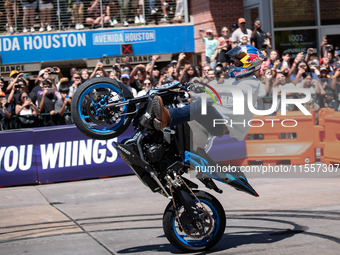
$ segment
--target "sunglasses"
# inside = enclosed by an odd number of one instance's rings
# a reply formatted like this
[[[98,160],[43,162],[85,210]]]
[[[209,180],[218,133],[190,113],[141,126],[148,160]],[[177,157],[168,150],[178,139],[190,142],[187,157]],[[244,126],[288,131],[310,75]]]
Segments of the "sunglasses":
[[[224,30],[226,31],[221,31],[224,32],[228,32],[228,30]]]
[[[81,79],[81,77],[73,77],[76,79]]]
[[[128,68],[124,68],[123,71],[130,71],[130,69]]]
[[[205,33],[208,35],[212,35],[212,33]]]
[[[144,83],[144,85],[151,85],[151,83]]]
[[[240,23],[240,24],[244,25],[246,23],[244,22]]]
[[[301,65],[298,67],[302,68],[306,68],[306,65]]]

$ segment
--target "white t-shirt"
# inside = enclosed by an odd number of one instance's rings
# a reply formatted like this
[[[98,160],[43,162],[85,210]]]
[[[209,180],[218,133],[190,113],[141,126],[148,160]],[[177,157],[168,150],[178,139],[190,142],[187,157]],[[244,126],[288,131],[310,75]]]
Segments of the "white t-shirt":
[[[236,29],[232,34],[232,42],[236,44],[241,45],[241,38],[245,33],[242,32],[240,28]],[[246,34],[248,36],[248,44],[252,44],[250,42],[250,39],[252,35],[252,31],[250,29],[246,29]]]

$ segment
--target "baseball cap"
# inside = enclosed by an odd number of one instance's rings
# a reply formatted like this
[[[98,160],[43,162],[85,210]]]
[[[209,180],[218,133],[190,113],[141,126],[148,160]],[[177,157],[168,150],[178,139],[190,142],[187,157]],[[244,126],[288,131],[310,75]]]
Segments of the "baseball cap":
[[[239,24],[244,23],[247,21],[243,18],[239,18],[238,21]]]
[[[177,60],[173,60],[169,63],[172,64],[177,63]]]
[[[40,70],[38,75],[39,77],[43,75],[46,71],[47,70],[43,69],[41,70]]]
[[[336,62],[332,64],[333,71],[335,69],[336,69],[340,68],[340,63],[338,62]]]
[[[213,30],[209,29],[205,32],[208,33],[213,33]]]
[[[325,67],[321,67],[320,70],[320,72],[326,70],[324,71],[328,71],[329,70]]]
[[[232,28],[238,28],[238,24],[234,23],[232,26]]]
[[[10,72],[10,77],[11,77],[16,74],[18,74],[20,73],[16,70],[14,70]]]
[[[4,92],[1,91],[0,93],[0,97],[5,97],[6,96]]]
[[[320,59],[320,66],[322,64],[325,58],[324,57]]]
[[[127,73],[121,75],[121,79],[125,78],[130,79],[130,78],[129,74],[125,74]]]
[[[69,79],[66,77],[62,77],[64,78],[61,78],[59,82],[60,82],[60,84],[64,83],[69,82]]]

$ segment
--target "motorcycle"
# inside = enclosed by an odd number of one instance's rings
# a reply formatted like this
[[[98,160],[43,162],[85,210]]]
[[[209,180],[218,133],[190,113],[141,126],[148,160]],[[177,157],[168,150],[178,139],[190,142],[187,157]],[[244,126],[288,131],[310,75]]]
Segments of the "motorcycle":
[[[145,122],[153,96],[161,96],[166,108],[180,107],[188,97],[188,91],[195,89],[196,84],[173,82],[151,89],[147,95],[135,98],[124,84],[115,79],[103,77],[88,80],[77,89],[72,100],[71,109],[73,121],[80,131],[87,136],[94,139],[110,139],[120,135],[132,124],[136,132],[132,136],[114,144],[121,157],[130,167],[141,181],[154,192],[158,192],[170,200],[163,214],[163,229],[166,237],[173,246],[184,252],[195,252],[207,250],[216,245],[223,236],[226,225],[226,217],[224,209],[220,203],[213,195],[198,189],[198,185],[182,175],[196,169],[202,169],[217,164],[209,156],[203,147],[196,144],[190,137],[198,135],[208,141],[209,135],[199,124],[194,121],[173,127],[166,127],[159,132]],[[232,186],[238,190],[246,192],[254,196],[259,196],[238,168],[236,172],[224,173],[211,172],[203,173],[198,171],[196,178],[208,188],[222,194],[213,179],[221,181]]]

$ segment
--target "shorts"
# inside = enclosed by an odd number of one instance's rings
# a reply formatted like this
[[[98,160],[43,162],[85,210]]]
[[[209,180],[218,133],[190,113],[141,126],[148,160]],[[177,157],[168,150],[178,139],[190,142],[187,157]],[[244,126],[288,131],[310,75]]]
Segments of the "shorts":
[[[14,0],[6,0],[4,4],[4,7],[6,12],[10,12],[13,11],[14,4]]]
[[[49,9],[53,9],[53,4],[51,3],[44,4],[42,1],[43,0],[39,0],[39,10],[41,11],[42,10]]]
[[[21,1],[20,1],[22,5],[23,10],[30,9],[36,9],[37,3],[37,1],[36,1],[32,3],[24,3]]]
[[[228,58],[226,53],[229,52],[225,50],[221,50],[218,56],[218,61],[222,63],[226,63],[228,62]]]

